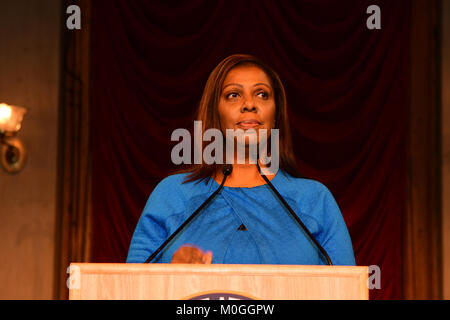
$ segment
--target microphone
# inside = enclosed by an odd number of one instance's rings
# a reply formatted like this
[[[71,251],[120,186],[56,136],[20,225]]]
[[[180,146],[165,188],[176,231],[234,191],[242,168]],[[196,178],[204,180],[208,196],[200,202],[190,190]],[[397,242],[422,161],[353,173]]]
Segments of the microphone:
[[[225,164],[222,169],[222,172],[224,176],[222,181],[219,187],[215,191],[215,192],[208,197],[188,219],[174,232],[170,236],[152,255],[148,257],[145,263],[151,262],[159,253],[162,249],[166,247],[169,242],[182,230],[183,230],[186,225],[210,202],[223,187],[225,182],[227,178],[232,172],[233,168],[231,164]]]
[[[331,260],[329,256],[325,250],[317,241],[314,237],[306,227],[301,220],[288,204],[285,200],[272,184],[268,178],[261,172],[261,169],[258,163],[256,161],[256,165],[260,174],[279,199],[287,209],[294,219],[297,221],[308,236],[314,243],[325,258],[326,258],[328,265],[332,266],[333,265]]]

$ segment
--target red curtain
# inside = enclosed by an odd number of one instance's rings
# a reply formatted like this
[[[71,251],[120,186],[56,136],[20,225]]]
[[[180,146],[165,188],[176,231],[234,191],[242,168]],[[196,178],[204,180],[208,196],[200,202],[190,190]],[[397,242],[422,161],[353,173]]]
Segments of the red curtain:
[[[405,193],[408,111],[408,77],[410,6],[409,1],[314,0],[272,1],[213,1],[203,0],[170,2],[141,0],[127,1],[97,0],[92,2],[92,122],[91,126],[93,179],[92,191],[93,219],[92,262],[124,262],[134,228],[149,195],[157,183],[176,167],[171,163],[171,132],[177,128],[193,128],[193,116],[209,73],[223,58],[235,53],[248,53],[260,57],[279,73],[286,90],[299,170],[307,177],[318,180],[328,186],[338,202],[350,231],[358,265],[378,265],[381,270],[381,289],[370,290],[371,299],[402,299],[402,227],[405,208]],[[373,3],[381,7],[381,30],[368,30],[366,8]]]

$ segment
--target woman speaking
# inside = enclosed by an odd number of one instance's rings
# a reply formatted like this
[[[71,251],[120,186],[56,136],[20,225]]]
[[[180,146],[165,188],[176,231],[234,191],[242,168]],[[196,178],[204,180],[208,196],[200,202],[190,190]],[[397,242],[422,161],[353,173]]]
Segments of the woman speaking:
[[[248,135],[245,139],[245,163],[237,161],[238,152],[233,152],[233,161],[229,161],[230,151],[224,149],[223,154],[227,161],[210,164],[204,163],[193,165],[184,171],[168,176],[159,183],[151,194],[143,211],[132,238],[127,259],[129,263],[159,262],[166,263],[274,264],[317,265],[323,264],[344,265],[356,265],[351,240],[343,217],[330,191],[322,184],[316,181],[303,178],[297,172],[290,133],[285,92],[278,75],[267,65],[252,55],[231,55],[218,64],[208,78],[198,110],[197,118],[202,124],[202,132],[215,128],[221,131],[224,137],[229,130],[244,132],[257,132],[254,140],[259,145],[265,144],[267,155],[278,158],[279,164],[275,171],[263,171],[268,166],[257,157],[252,163],[249,150],[252,142]],[[277,129],[278,139],[275,155],[271,143],[264,143],[259,132],[265,129],[269,138],[273,129]]]

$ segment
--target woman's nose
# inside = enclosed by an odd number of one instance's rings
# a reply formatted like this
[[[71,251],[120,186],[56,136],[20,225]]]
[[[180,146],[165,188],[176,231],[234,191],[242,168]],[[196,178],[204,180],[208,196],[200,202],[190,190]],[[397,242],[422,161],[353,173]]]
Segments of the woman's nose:
[[[256,111],[256,107],[252,99],[246,99],[242,107],[241,108],[241,112],[254,112]]]

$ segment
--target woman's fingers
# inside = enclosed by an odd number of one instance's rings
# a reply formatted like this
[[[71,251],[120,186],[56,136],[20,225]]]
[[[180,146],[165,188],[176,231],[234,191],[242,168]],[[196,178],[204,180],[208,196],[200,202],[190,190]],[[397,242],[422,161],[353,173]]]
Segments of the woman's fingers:
[[[203,264],[212,264],[212,252],[210,251],[204,252],[200,249],[194,246],[188,245],[183,245],[175,252],[172,258],[171,263],[180,263]]]

